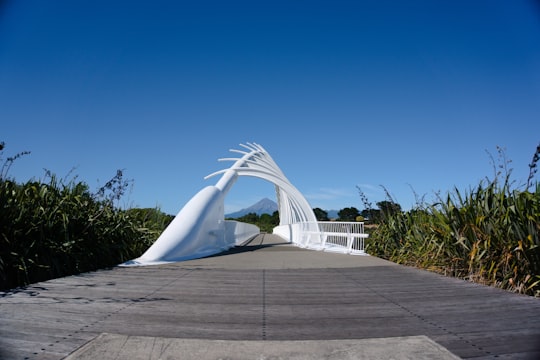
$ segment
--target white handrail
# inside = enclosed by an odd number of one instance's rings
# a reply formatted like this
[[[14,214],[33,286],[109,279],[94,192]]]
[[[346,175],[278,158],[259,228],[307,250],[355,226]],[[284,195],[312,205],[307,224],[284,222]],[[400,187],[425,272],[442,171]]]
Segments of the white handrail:
[[[300,233],[295,242],[300,246],[313,249],[338,252],[343,253],[361,255],[365,255],[364,246],[364,241],[369,235],[364,232],[364,222],[345,222],[325,221],[323,222],[305,222],[299,223],[300,227],[299,229]]]

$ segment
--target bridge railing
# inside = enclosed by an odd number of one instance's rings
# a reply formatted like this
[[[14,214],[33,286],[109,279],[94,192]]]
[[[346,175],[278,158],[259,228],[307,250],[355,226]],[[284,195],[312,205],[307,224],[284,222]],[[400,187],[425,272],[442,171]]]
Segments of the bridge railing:
[[[341,222],[327,221],[325,222],[307,222],[299,223],[299,233],[296,237],[298,240],[298,245],[308,248],[352,254],[365,255],[364,246],[364,241],[369,235],[364,232],[364,222]]]

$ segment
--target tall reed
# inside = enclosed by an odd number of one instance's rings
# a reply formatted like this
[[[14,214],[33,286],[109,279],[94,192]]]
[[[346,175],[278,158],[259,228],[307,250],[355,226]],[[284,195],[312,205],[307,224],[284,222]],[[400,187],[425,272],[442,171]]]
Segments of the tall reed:
[[[540,296],[540,185],[528,183],[526,189],[513,189],[509,171],[501,178],[497,176],[493,180],[481,182],[477,187],[465,192],[456,188],[444,197],[440,197],[438,202],[430,205],[422,204],[407,212],[400,212],[386,218],[372,234],[368,250],[373,254],[404,264],[423,268],[520,293],[536,296]]]
[[[112,179],[93,194],[86,183],[74,180],[62,180],[47,171],[44,180],[20,183],[8,178],[4,172],[0,178],[0,289],[6,289],[48,279],[112,266],[139,256],[151,245],[172,218],[155,209],[152,217],[143,218],[134,210],[122,210],[115,203],[122,195],[128,183],[120,170]],[[143,214],[150,211],[140,210]]]

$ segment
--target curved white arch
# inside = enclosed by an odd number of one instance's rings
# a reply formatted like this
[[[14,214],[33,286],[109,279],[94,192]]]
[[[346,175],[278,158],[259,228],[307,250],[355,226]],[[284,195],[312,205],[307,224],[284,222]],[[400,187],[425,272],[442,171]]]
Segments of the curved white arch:
[[[218,161],[235,161],[231,167],[209,174],[205,179],[221,174],[219,181],[213,186],[207,186],[194,196],[182,209],[151,247],[140,257],[123,264],[124,266],[157,264],[198,258],[219,253],[244,241],[260,232],[256,226],[237,222],[224,220],[224,198],[239,176],[248,176],[260,178],[275,184],[281,226],[302,222],[316,223],[316,217],[311,207],[305,198],[290,182],[266,150],[260,145],[253,143],[239,144],[248,151],[230,149],[231,152],[242,154],[241,158],[223,158]]]
[[[220,170],[205,177],[205,179],[221,174],[225,174],[216,185],[226,191],[232,186],[232,176],[224,176],[229,172],[233,172],[239,176],[250,176],[260,178],[268,181],[272,183],[276,186],[276,192],[278,203],[278,209],[280,216],[280,225],[283,225],[307,221],[312,222],[316,222],[316,218],[311,207],[305,198],[290,182],[266,150],[260,145],[253,143],[241,144],[239,145],[251,151],[230,150],[244,155],[240,158],[229,158],[219,159],[219,161],[236,161],[229,169]]]

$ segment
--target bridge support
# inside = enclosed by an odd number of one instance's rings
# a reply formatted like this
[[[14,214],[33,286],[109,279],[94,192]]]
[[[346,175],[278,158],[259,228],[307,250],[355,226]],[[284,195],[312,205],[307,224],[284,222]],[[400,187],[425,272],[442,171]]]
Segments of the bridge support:
[[[215,186],[208,186],[195,195],[182,209],[153,245],[140,257],[122,264],[124,266],[148,265],[187,260],[208,256],[221,252],[259,233],[259,229],[253,225],[236,222],[224,221],[224,198],[239,176],[248,176],[260,178],[269,181],[275,185],[280,217],[280,226],[301,222],[316,224],[316,218],[310,205],[301,193],[290,183],[281,170],[263,147],[254,143],[240,144],[247,151],[237,150],[230,150],[243,155],[239,158],[218,159],[222,161],[235,161],[231,167],[208,175],[205,179],[222,174]],[[292,241],[292,236],[287,239]]]

